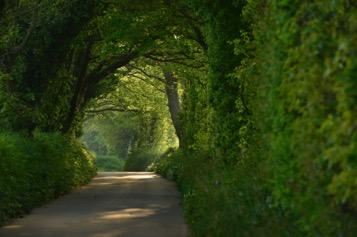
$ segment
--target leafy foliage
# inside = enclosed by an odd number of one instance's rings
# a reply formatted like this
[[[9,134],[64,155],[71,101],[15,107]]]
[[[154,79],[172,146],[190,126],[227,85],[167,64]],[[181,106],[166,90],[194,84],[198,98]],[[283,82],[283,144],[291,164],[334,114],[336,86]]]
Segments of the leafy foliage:
[[[124,165],[125,163],[123,159],[120,159],[116,156],[101,155],[97,155],[96,158],[96,166],[99,172],[100,171],[104,171],[102,172],[111,171],[121,171],[124,169]]]
[[[352,236],[356,231],[355,207],[356,199],[356,130],[356,95],[355,90],[356,52],[356,5],[346,1],[264,1],[229,1],[203,4],[199,1],[186,1],[193,10],[205,20],[204,31],[208,49],[209,76],[194,72],[198,79],[185,82],[184,109],[185,144],[177,154],[161,158],[154,166],[155,170],[176,180],[180,185],[183,195],[185,214],[195,236]],[[198,82],[207,80],[208,89]]]
[[[84,118],[106,116],[116,123],[117,131],[105,126],[101,128],[106,140],[102,155],[113,155],[125,146],[118,134],[131,134],[136,138],[131,150],[123,149],[129,158],[124,167],[133,170],[144,169],[152,159],[159,157],[151,168],[177,181],[182,191],[185,212],[194,236],[352,236],[356,231],[357,175],[356,171],[357,143],[356,45],[357,7],[353,1],[239,0],[212,1],[194,0],[162,1],[99,1],[69,0],[41,1],[23,0],[0,3],[0,129],[26,133],[30,137],[17,138],[37,147],[37,140],[30,138],[36,130],[69,134],[67,142],[80,134]],[[181,103],[181,113],[173,117],[166,105],[169,97],[167,91],[175,87],[176,105]],[[165,149],[175,146],[176,141],[172,128],[179,128],[180,149],[161,155]],[[176,81],[165,81],[170,74]],[[4,164],[2,169],[7,170],[12,166]],[[9,152],[8,157],[19,153]],[[115,111],[123,114],[114,116]],[[46,143],[43,149],[52,145]],[[65,167],[60,163],[58,169]]]
[[[96,171],[93,157],[86,151],[84,147],[74,140],[70,140],[58,134],[50,134],[36,133],[33,138],[27,138],[17,134],[7,133],[0,133],[0,140],[0,223],[2,224],[10,218],[29,211],[34,207],[70,191],[74,187],[81,185],[87,182],[95,175]]]

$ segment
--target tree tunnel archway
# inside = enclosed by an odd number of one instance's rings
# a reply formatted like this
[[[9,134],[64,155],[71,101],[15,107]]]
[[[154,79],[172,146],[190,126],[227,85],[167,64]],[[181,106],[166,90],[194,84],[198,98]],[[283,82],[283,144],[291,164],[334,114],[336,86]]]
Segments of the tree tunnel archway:
[[[118,77],[134,77],[150,84],[158,90],[167,94],[169,109],[174,126],[180,139],[182,135],[179,117],[179,104],[177,78],[184,81],[185,71],[202,69],[203,51],[199,43],[203,35],[198,26],[199,20],[183,4],[174,4],[167,1],[139,1],[135,2],[123,1],[116,2],[96,1],[72,1],[58,0],[56,4],[45,1],[41,2],[33,1],[13,3],[5,2],[2,13],[6,14],[2,20],[5,24],[4,33],[14,27],[19,31],[11,44],[2,49],[1,62],[7,95],[14,100],[4,98],[4,102],[8,104],[4,111],[7,118],[13,117],[13,121],[3,124],[15,130],[22,130],[30,133],[35,130],[56,131],[66,134],[74,134],[79,131],[87,106],[102,95],[114,91],[120,84]],[[111,109],[125,111],[145,109],[118,102],[115,108],[96,108],[102,112]],[[12,13],[24,13],[24,17],[19,21],[10,18]],[[52,14],[52,19],[45,18],[49,10]],[[18,111],[12,110],[13,103],[17,103]],[[23,67],[21,71],[16,65]],[[93,113],[96,109],[89,109]],[[151,72],[145,71],[149,68]]]
[[[356,69],[356,1],[235,0],[4,0],[0,2],[0,159],[0,171],[10,174],[0,181],[0,191],[7,190],[6,206],[7,216],[12,215],[12,207],[22,207],[20,200],[31,208],[36,201],[22,196],[23,189],[41,199],[42,186],[49,189],[52,196],[88,180],[94,173],[94,166],[86,151],[76,140],[81,133],[81,126],[87,115],[116,112],[153,116],[152,123],[157,117],[169,120],[180,141],[180,149],[168,151],[156,164],[155,171],[175,180],[181,188],[186,214],[196,236],[352,236],[356,231],[356,137],[357,98]],[[37,187],[31,188],[26,177],[35,177]],[[151,125],[144,126],[149,134]]]

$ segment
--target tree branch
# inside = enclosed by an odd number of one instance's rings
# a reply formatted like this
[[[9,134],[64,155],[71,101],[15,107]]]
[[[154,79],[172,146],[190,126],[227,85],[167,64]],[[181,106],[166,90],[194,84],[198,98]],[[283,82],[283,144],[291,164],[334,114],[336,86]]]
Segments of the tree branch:
[[[151,86],[160,92],[164,93],[166,92],[162,89],[161,89],[152,83],[147,80],[145,80],[145,78],[140,77],[134,74],[129,74],[129,76],[133,77],[142,81],[145,83],[149,84]]]
[[[128,65],[129,68],[133,68],[141,73],[146,76],[150,78],[156,79],[164,83],[165,83],[164,79],[158,76],[152,75],[146,72],[142,69],[139,67],[135,66],[131,64]]]
[[[198,69],[203,67],[203,65],[200,65],[196,66],[188,64],[188,63],[177,61],[179,59],[167,59],[163,58],[163,59],[155,57],[151,55],[147,55],[149,54],[143,56],[146,58],[154,61],[165,63],[172,63],[188,67]]]
[[[123,55],[117,56],[117,57],[113,59],[113,58],[101,63],[101,64],[88,75],[89,82],[94,84],[105,78],[116,71],[117,69],[126,65],[134,58],[137,56],[137,52],[130,52]]]
[[[137,113],[141,112],[140,110],[136,109],[127,109],[112,107],[108,107],[110,108],[103,108],[87,110],[84,112],[89,113],[95,113],[112,112],[124,112]]]

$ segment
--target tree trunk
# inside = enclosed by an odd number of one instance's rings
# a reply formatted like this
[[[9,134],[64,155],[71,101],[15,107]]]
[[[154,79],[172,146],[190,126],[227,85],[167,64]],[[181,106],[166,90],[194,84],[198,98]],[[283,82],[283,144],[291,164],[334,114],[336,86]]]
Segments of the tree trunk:
[[[180,105],[178,89],[178,83],[177,79],[173,74],[172,72],[166,72],[164,73],[165,79],[165,91],[167,96],[168,102],[168,106],[173,125],[175,129],[177,137],[178,137],[180,146],[182,143],[183,132],[180,117]]]
[[[85,90],[84,89],[86,81],[86,74],[88,66],[90,60],[91,48],[93,42],[89,41],[86,46],[82,53],[79,56],[78,62],[74,64],[74,74],[77,78],[77,81],[75,87],[73,96],[70,103],[70,107],[66,118],[63,125],[62,132],[63,133],[69,133],[71,130],[73,126],[74,121],[80,110],[80,106],[83,99]],[[76,57],[75,55],[74,53],[74,57]]]

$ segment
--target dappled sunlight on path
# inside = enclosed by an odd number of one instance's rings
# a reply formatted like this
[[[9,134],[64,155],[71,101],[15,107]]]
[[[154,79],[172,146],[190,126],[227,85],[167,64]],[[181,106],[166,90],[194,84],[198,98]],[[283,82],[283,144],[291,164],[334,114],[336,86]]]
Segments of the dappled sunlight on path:
[[[179,194],[174,184],[164,179],[153,173],[147,172],[107,172],[98,174],[91,183],[43,207],[35,209],[31,214],[21,219],[14,220],[14,221],[0,230],[0,237],[31,236],[38,237],[125,237],[139,237],[143,236],[154,237],[182,237],[187,236],[187,230],[181,212],[179,204]]]

